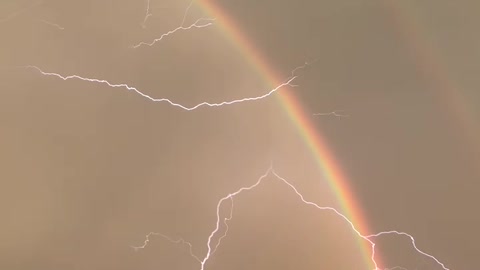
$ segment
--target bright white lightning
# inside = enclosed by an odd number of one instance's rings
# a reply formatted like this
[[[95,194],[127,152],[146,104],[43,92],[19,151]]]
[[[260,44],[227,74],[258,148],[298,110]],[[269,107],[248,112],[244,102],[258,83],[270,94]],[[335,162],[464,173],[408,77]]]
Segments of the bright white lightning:
[[[133,91],[142,97],[155,102],[166,102],[172,106],[180,108],[184,110],[191,111],[197,109],[201,107],[219,107],[238,103],[261,100],[270,96],[276,92],[283,87],[287,86],[294,87],[291,83],[298,77],[294,76],[272,89],[268,92],[262,95],[253,97],[249,97],[216,103],[203,102],[190,107],[175,102],[169,99],[165,98],[155,98],[142,92],[136,88],[129,86],[126,84],[115,84],[111,83],[106,80],[100,79],[87,78],[76,75],[63,76],[57,73],[47,72],[42,71],[41,69],[33,65],[29,65],[24,67],[34,69],[39,72],[43,75],[48,76],[53,76],[65,80],[76,79],[89,82],[93,82],[107,85],[113,88],[124,88],[128,90]]]
[[[216,211],[217,215],[216,227],[210,234],[207,241],[207,252],[203,258],[196,256],[193,252],[192,244],[182,239],[175,240],[163,234],[152,232],[148,234],[142,246],[132,247],[137,251],[145,248],[150,240],[150,236],[159,236],[167,240],[172,243],[185,245],[189,247],[189,254],[201,265],[200,269],[204,270],[206,264],[219,247],[222,240],[227,236],[228,230],[228,223],[233,217],[234,197],[245,191],[249,191],[257,187],[270,174],[291,188],[303,203],[307,205],[313,206],[320,210],[332,211],[349,224],[354,232],[360,237],[371,244],[372,252],[371,258],[375,266],[375,270],[379,270],[375,258],[375,243],[371,239],[379,237],[383,235],[392,234],[409,237],[414,248],[417,252],[433,260],[445,270],[450,270],[445,265],[432,255],[420,250],[417,246],[414,238],[410,234],[396,230],[380,232],[375,234],[367,235],[363,235],[357,230],[352,222],[344,215],[335,208],[320,206],[313,202],[305,200],[302,194],[291,184],[285,179],[280,176],[270,167],[265,174],[260,177],[257,182],[250,186],[243,187],[219,200]],[[98,79],[86,78],[76,75],[63,76],[57,73],[45,72],[35,66],[30,65],[25,67],[34,69],[46,76],[53,76],[63,80],[76,79],[84,81],[105,84],[113,88],[123,88],[133,91],[142,97],[150,100],[154,102],[165,102],[175,107],[190,111],[203,107],[217,107],[239,103],[258,100],[266,98],[273,94],[281,88],[287,86],[295,86],[291,83],[298,77],[293,74],[300,67],[294,69],[290,78],[265,94],[254,97],[250,97],[217,103],[203,102],[190,107],[172,101],[166,98],[154,98],[127,84],[112,84],[106,80]],[[181,25],[174,29],[163,34],[158,38],[149,43],[142,42],[131,47],[137,48],[143,45],[152,46],[157,42],[178,31],[189,30],[195,28],[203,28],[212,25],[215,19],[211,18],[201,18],[188,26],[184,26],[185,21],[189,10],[194,0],[192,0],[186,10]],[[0,23],[7,21],[17,16],[26,10],[38,5],[43,1],[39,1],[28,7],[14,13],[0,20]],[[231,205],[228,217],[221,217],[220,212],[221,207],[226,200],[231,200]],[[147,19],[152,15],[150,12],[150,0],[147,0],[147,7],[145,16],[142,25],[145,29]],[[337,111],[326,113],[316,113],[312,115],[333,115],[339,117],[349,117]],[[40,20],[44,23],[55,27],[61,30],[65,29],[57,24],[55,24],[44,20]],[[217,236],[221,228],[222,223],[225,229],[221,236]],[[395,267],[384,270],[405,269],[401,267]]]
[[[180,26],[163,34],[158,38],[157,38],[150,42],[141,42],[135,45],[134,45],[130,47],[135,49],[143,45],[149,46],[153,46],[155,43],[160,41],[170,35],[183,30],[189,30],[195,28],[203,28],[212,25],[215,20],[214,18],[200,18],[193,23],[189,26],[185,27],[186,26]]]
[[[216,245],[213,249],[212,251],[212,255],[215,253],[218,248],[220,244],[222,239],[227,236],[228,231],[229,227],[227,221],[230,221],[233,217],[233,209],[234,205],[233,201],[233,197],[230,197],[231,203],[230,211],[229,213],[229,217],[225,217],[223,220],[223,224],[225,225],[225,230],[224,234],[220,237],[219,238]],[[219,212],[217,212],[217,217],[219,214]]]
[[[442,263],[436,258],[434,256],[424,252],[417,248],[414,237],[407,233],[394,230],[390,230],[392,231],[387,231],[381,232],[374,234],[366,236],[364,237],[369,238],[373,238],[378,237],[382,235],[393,234],[404,236],[406,236],[410,238],[412,245],[416,251],[423,255],[432,259],[444,269],[448,270],[450,269],[446,268],[444,264]]]
[[[374,238],[388,234],[394,234],[409,237],[412,241],[412,245],[417,252],[432,259],[445,270],[450,270],[434,256],[420,250],[416,245],[413,236],[405,232],[393,231],[387,231],[365,236],[360,233],[352,222],[343,214],[335,208],[326,206],[320,206],[313,202],[306,200],[300,192],[289,182],[284,178],[279,175],[270,167],[265,174],[260,177],[257,182],[252,185],[240,188],[236,191],[225,196],[218,201],[216,208],[216,215],[217,217],[215,229],[209,234],[207,241],[207,251],[202,259],[190,252],[192,257],[199,261],[201,270],[205,270],[205,265],[220,245],[220,241],[226,236],[228,228],[227,225],[225,232],[222,236],[218,238],[214,247],[213,246],[214,239],[220,230],[222,218],[220,214],[220,211],[222,204],[229,199],[232,203],[229,218],[223,218],[223,222],[226,226],[226,222],[232,219],[233,211],[233,198],[241,193],[245,191],[249,191],[257,187],[267,176],[272,175],[278,180],[288,186],[304,204],[309,205],[321,210],[334,212],[339,217],[349,224],[353,231],[361,238],[370,243],[372,249],[371,260],[375,266],[374,270],[381,270],[375,260],[375,243],[369,238]],[[145,248],[149,240],[150,233],[141,247],[137,247],[134,249]],[[383,269],[385,270],[403,269],[403,267],[395,266],[397,267]],[[159,234],[170,241],[170,242],[179,243],[179,241],[173,241],[169,238]],[[187,242],[190,247],[192,246]]]

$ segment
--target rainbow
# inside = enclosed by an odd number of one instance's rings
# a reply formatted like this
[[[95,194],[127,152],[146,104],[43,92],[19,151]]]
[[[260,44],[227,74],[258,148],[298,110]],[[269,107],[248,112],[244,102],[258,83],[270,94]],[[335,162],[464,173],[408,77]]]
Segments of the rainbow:
[[[430,85],[434,96],[441,107],[441,112],[446,112],[446,116],[453,118],[456,125],[455,129],[460,131],[470,145],[475,148],[476,153],[480,153],[480,145],[477,141],[480,136],[480,130],[478,126],[478,119],[474,118],[473,106],[469,102],[466,96],[462,95],[461,87],[454,82],[446,64],[441,58],[440,49],[433,38],[428,38],[426,24],[421,21],[414,3],[408,3],[404,1],[381,1],[393,22],[394,28],[403,39],[406,45],[414,59],[418,72]]]
[[[285,109],[288,115],[309,148],[318,165],[321,169],[330,187],[334,192],[336,197],[340,204],[343,212],[355,226],[358,231],[363,235],[369,235],[367,223],[351,190],[346,179],[332,153],[329,149],[326,142],[314,127],[310,120],[311,116],[304,111],[300,102],[290,91],[280,91],[278,96],[280,102]],[[217,24],[225,34],[246,58],[250,65],[258,71],[268,84],[275,87],[284,81],[285,78],[279,78],[273,68],[269,66],[268,62],[258,49],[255,48],[253,43],[245,36],[229,14],[218,5],[210,0],[200,0],[198,3],[203,10],[210,16],[216,19]],[[372,252],[370,243],[359,237],[359,244],[367,265],[368,269],[374,269],[375,267],[371,257]],[[376,258],[377,265],[380,269],[380,264],[377,253]]]

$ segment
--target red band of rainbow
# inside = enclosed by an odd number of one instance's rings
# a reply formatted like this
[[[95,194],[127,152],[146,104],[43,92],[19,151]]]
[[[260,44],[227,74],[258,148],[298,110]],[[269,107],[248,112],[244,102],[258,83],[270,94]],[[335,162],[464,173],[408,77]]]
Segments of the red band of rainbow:
[[[343,212],[355,226],[358,231],[364,235],[369,235],[367,223],[357,202],[342,172],[331,151],[328,149],[327,144],[320,134],[315,130],[314,125],[310,122],[311,115],[306,114],[301,105],[299,100],[289,91],[280,91],[278,95],[279,100],[284,107],[290,118],[312,153],[325,178],[340,204]],[[276,87],[283,82],[285,78],[281,79],[276,75],[274,69],[269,66],[266,60],[241,31],[229,14],[219,6],[212,1],[208,0],[200,0],[199,4],[203,10],[216,20],[216,24],[220,27],[225,34],[246,58],[246,59],[265,79],[272,87]],[[374,269],[375,267],[371,259],[372,249],[369,242],[359,237],[358,243],[368,269]],[[381,264],[378,258],[378,252],[376,252],[376,260],[379,268]]]

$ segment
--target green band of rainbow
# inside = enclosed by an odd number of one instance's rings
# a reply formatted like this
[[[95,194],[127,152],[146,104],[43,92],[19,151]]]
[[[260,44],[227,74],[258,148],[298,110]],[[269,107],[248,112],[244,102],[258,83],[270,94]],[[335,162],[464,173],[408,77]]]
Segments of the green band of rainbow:
[[[442,56],[438,41],[436,42],[433,38],[429,38],[430,34],[426,29],[427,24],[422,21],[417,7],[418,3],[405,1],[381,1],[385,9],[394,24],[394,30],[398,31],[401,38],[415,60],[415,66],[418,72],[426,81],[430,87],[426,87],[426,91],[431,91],[441,107],[442,112],[447,112],[448,116],[453,118],[456,127],[475,150],[480,154],[480,144],[477,142],[480,135],[479,119],[475,119],[476,114],[474,111],[474,106],[462,92],[462,88],[458,83],[453,80],[451,71]],[[423,16],[425,19],[429,16]]]
[[[298,99],[289,91],[280,91],[278,96],[281,103],[284,107],[290,118],[312,153],[325,178],[340,204],[343,212],[363,235],[369,235],[367,223],[363,217],[362,212],[351,191],[346,180],[333,155],[328,148],[326,142],[316,130],[310,120],[311,116],[305,113]],[[216,19],[217,26],[221,27],[224,33],[241,52],[245,56],[247,61],[257,70],[272,87],[276,87],[283,82],[285,78],[281,79],[276,75],[274,69],[269,66],[266,60],[241,31],[229,14],[219,6],[210,0],[200,0],[199,3],[202,9],[212,17]],[[375,267],[371,259],[372,252],[370,243],[359,237],[359,243],[361,251],[367,265],[368,269],[374,269]],[[381,264],[376,256],[377,266]]]

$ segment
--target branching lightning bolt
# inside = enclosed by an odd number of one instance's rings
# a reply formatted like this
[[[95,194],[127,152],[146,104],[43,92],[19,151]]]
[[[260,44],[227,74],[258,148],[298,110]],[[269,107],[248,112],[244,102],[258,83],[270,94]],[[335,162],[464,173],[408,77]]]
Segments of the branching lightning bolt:
[[[372,234],[364,237],[369,238],[373,238],[378,237],[382,235],[394,234],[397,235],[406,236],[409,238],[410,238],[412,245],[417,252],[423,255],[432,259],[444,269],[447,270],[449,270],[445,265],[432,255],[429,254],[420,250],[416,245],[414,237],[407,233],[394,230],[390,230],[392,231],[387,231],[381,232],[374,234]]]
[[[153,46],[155,43],[160,41],[170,35],[183,30],[189,30],[195,28],[203,28],[212,25],[215,20],[214,18],[198,18],[195,22],[188,26],[184,26],[187,15],[194,1],[192,0],[187,7],[184,13],[180,26],[163,34],[159,37],[150,42],[141,42],[130,47],[135,49],[143,45],[149,46]],[[148,0],[147,5],[147,9],[145,17],[141,27],[145,28],[145,25],[147,18],[153,15],[149,12],[150,4],[150,0]]]
[[[214,18],[200,18],[193,23],[189,26],[185,27],[184,26],[180,26],[163,34],[158,38],[157,38],[150,42],[141,42],[135,45],[134,45],[130,47],[135,49],[143,45],[149,46],[153,46],[155,43],[160,41],[170,35],[183,30],[189,30],[195,28],[203,28],[212,25],[215,20]]]
[[[29,65],[24,67],[33,69],[39,72],[43,75],[48,76],[53,76],[65,80],[76,79],[89,82],[93,82],[107,85],[113,88],[124,88],[128,90],[133,91],[142,97],[155,102],[166,102],[172,106],[180,108],[184,110],[191,111],[197,109],[201,107],[219,107],[238,103],[261,100],[270,96],[276,92],[283,87],[288,86],[293,87],[292,82],[298,77],[296,76],[290,77],[289,79],[272,89],[268,92],[262,95],[253,97],[249,97],[216,103],[203,102],[190,107],[175,102],[169,99],[165,98],[155,98],[142,92],[136,88],[125,84],[115,84],[111,83],[106,80],[100,79],[87,78],[76,75],[63,76],[57,73],[45,72],[39,68],[33,65]]]
[[[143,249],[147,246],[151,236],[159,236],[174,244],[181,244],[185,245],[189,247],[189,255],[197,261],[200,262],[202,261],[193,253],[193,247],[191,243],[181,238],[175,240],[163,234],[152,232],[150,232],[150,233],[146,235],[146,238],[143,245],[139,246],[132,246],[132,248],[136,251]]]
[[[227,221],[230,221],[233,217],[233,209],[234,205],[233,200],[233,196],[230,197],[231,203],[230,211],[229,213],[229,217],[225,217],[223,220],[223,224],[225,225],[225,230],[224,234],[220,237],[219,238],[216,245],[213,249],[211,253],[214,254],[218,248],[221,242],[221,240],[227,236],[228,230],[229,229]],[[219,212],[217,212],[217,216],[219,216]],[[219,210],[218,208],[217,210]]]
[[[228,222],[233,219],[234,198],[242,193],[255,189],[269,176],[271,176],[289,187],[305,205],[313,206],[319,210],[334,212],[340,218],[349,224],[351,228],[359,237],[368,242],[371,246],[371,258],[376,270],[380,270],[375,259],[375,243],[373,239],[386,235],[394,234],[395,235],[410,238],[413,247],[417,252],[434,261],[445,270],[450,270],[434,256],[423,251],[418,248],[412,235],[404,232],[394,230],[381,232],[369,235],[362,235],[351,221],[343,214],[335,208],[326,206],[321,206],[313,202],[306,200],[302,194],[288,181],[279,175],[274,170],[272,165],[253,185],[243,187],[221,198],[216,205],[216,224],[214,229],[210,233],[206,241],[207,251],[203,257],[194,254],[192,244],[182,238],[176,240],[161,233],[152,232],[148,233],[142,246],[131,246],[136,251],[146,248],[152,236],[159,236],[174,244],[188,246],[189,255],[200,264],[200,270],[204,270],[207,263],[219,248],[222,241],[227,236],[229,229]],[[167,98],[155,98],[133,87],[126,84],[116,84],[102,79],[88,78],[77,75],[71,75],[65,76],[58,73],[46,72],[36,66],[28,65],[23,68],[33,69],[43,75],[56,77],[66,81],[71,79],[75,79],[88,82],[103,84],[113,88],[124,88],[134,92],[142,97],[154,102],[165,102],[172,106],[188,111],[192,111],[202,107],[219,107],[239,103],[260,100],[269,97],[283,87],[287,86],[294,87],[293,82],[297,77],[294,73],[299,69],[303,68],[309,64],[305,62],[305,65],[295,68],[292,72],[292,76],[263,95],[253,97],[249,97],[216,103],[203,102],[192,106],[188,106],[177,103]],[[163,34],[158,38],[150,42],[141,42],[131,48],[137,48],[144,45],[151,46],[165,38],[179,31],[207,27],[213,24],[215,20],[214,18],[201,18],[197,20],[189,26],[184,26],[187,15],[189,10],[193,4],[192,0],[187,8],[185,12],[180,26]],[[0,19],[0,23],[10,20],[24,11],[41,3],[41,1],[33,5],[12,14],[4,19]],[[227,200],[231,203],[229,215],[225,217],[221,215],[221,208]],[[147,4],[146,13],[142,25],[145,29],[147,20],[152,15],[150,12],[150,0],[147,0]],[[340,117],[348,117],[348,115],[341,114],[339,110],[328,113],[316,113],[312,115],[332,115]],[[51,25],[63,30],[64,28],[56,24],[46,21],[41,21],[47,24]],[[398,266],[384,270],[405,269]]]
[[[241,193],[255,189],[257,187],[270,175],[274,176],[278,180],[288,186],[304,204],[315,207],[320,210],[334,212],[339,217],[349,224],[353,231],[361,238],[370,243],[371,247],[371,259],[375,267],[374,270],[380,270],[375,259],[375,244],[371,238],[375,238],[382,235],[393,234],[410,237],[412,245],[417,252],[432,259],[445,270],[450,270],[434,256],[420,250],[416,245],[413,236],[405,232],[393,231],[386,231],[370,235],[363,235],[358,231],[353,223],[343,214],[335,208],[326,206],[321,206],[313,202],[306,200],[302,194],[288,181],[274,171],[273,167],[269,167],[266,173],[261,176],[255,183],[249,186],[243,187],[234,192],[230,193],[219,200],[216,207],[216,215],[217,217],[215,229],[209,234],[207,241],[207,251],[202,259],[190,252],[190,255],[200,263],[200,270],[205,270],[205,265],[218,248],[222,239],[226,237],[228,229],[227,221],[231,221],[233,214],[233,198]],[[221,229],[222,218],[220,212],[221,207],[225,201],[231,200],[231,205],[229,217],[223,219],[223,224],[226,226],[225,233],[215,241],[216,235]],[[191,244],[182,240],[175,241],[161,234],[157,234],[162,236],[171,242],[176,243],[188,243],[191,249]],[[142,249],[146,247],[150,236],[154,233],[149,233],[146,237],[146,239],[143,246],[135,247],[136,250],[142,248]],[[385,270],[404,269],[406,268],[397,266],[396,267],[383,269]]]

